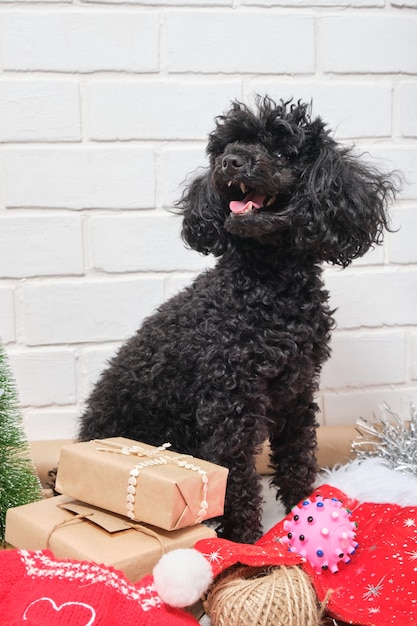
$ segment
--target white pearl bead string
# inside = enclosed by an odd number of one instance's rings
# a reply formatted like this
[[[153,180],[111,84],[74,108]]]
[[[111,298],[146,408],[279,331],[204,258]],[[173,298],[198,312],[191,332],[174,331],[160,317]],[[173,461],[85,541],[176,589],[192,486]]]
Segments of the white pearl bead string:
[[[106,447],[98,447],[97,450],[131,456],[148,457],[136,465],[130,471],[127,485],[126,502],[126,514],[129,519],[135,520],[135,500],[139,476],[141,471],[146,468],[159,465],[173,464],[190,471],[196,472],[201,476],[202,486],[202,499],[199,505],[199,510],[194,524],[200,523],[207,517],[209,505],[208,504],[208,476],[206,471],[199,466],[188,461],[189,457],[185,455],[169,456],[162,454],[172,444],[166,443],[152,450],[147,450],[141,446],[135,445],[130,447],[119,443],[107,440],[95,440],[96,443],[102,444]]]

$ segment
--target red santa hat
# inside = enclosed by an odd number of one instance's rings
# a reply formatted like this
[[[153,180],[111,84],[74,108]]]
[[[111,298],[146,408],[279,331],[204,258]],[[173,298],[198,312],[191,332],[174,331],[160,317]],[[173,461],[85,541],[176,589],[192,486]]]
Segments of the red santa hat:
[[[349,623],[357,623],[369,626],[390,626],[394,624],[417,624],[417,477],[400,473],[388,467],[382,459],[375,458],[362,461],[354,461],[347,465],[324,474],[328,484],[322,484],[311,496],[271,529],[254,545],[239,544],[222,539],[213,538],[198,541],[194,550],[174,551],[164,555],[154,570],[154,579],[160,598],[174,606],[185,606],[195,601],[206,589],[201,581],[210,580],[236,563],[256,567],[298,565],[310,576],[318,598],[322,603],[327,597],[327,611],[331,616]],[[358,545],[348,560],[341,556],[337,568],[325,567],[322,571],[318,571],[315,561],[297,551],[289,551],[288,537],[291,523],[297,526],[302,508],[317,507],[324,511],[323,502],[329,504],[331,518],[338,512],[337,503],[347,508],[357,528],[354,538]],[[330,525],[318,526],[331,548],[333,537]],[[317,546],[316,555],[325,558],[323,546]],[[308,534],[308,525],[305,537],[306,543],[313,540]],[[208,563],[211,571],[203,573]],[[312,523],[317,515],[311,515]],[[199,563],[202,575],[198,575]],[[194,558],[193,570],[190,563]],[[333,591],[328,599],[329,590]]]

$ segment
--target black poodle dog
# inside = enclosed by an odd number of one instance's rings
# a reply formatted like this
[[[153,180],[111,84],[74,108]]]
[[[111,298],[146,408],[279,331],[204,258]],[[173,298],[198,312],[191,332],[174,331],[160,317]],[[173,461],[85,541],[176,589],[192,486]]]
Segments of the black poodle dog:
[[[316,396],[321,366],[330,355],[329,341],[334,322],[320,275],[323,261],[344,267],[380,242],[388,225],[387,206],[395,195],[396,185],[392,176],[382,174],[353,155],[351,150],[336,143],[320,118],[312,119],[309,105],[257,97],[255,111],[236,101],[225,115],[219,116],[208,143],[209,168],[192,179],[177,206],[183,218],[182,238],[194,250],[219,257],[215,267],[202,273],[191,285],[161,306],[121,348],[94,388],[80,421],[79,440],[122,435],[157,446],[170,441],[173,449],[226,466],[230,469],[223,517],[219,521],[218,534],[232,540],[251,543],[261,535],[262,497],[259,478],[255,472],[255,455],[268,437],[271,445],[272,484],[288,510],[309,493],[316,475]]]

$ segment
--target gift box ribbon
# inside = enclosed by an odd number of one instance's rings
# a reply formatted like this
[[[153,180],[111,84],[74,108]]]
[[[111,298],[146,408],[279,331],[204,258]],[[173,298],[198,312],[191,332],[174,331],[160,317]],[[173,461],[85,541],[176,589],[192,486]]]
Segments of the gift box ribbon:
[[[167,549],[163,540],[155,531],[139,523],[128,522],[124,520],[110,531],[108,525],[106,525],[106,514],[92,510],[90,511],[86,510],[82,512],[75,512],[77,509],[84,508],[84,506],[75,502],[74,504],[60,505],[61,508],[75,513],[73,517],[56,524],[50,531],[46,540],[46,549],[50,549],[50,543],[52,536],[59,528],[66,527],[75,523],[86,521],[90,521],[97,526],[110,533],[128,530],[134,530],[157,540],[160,546],[161,556],[166,553]]]
[[[206,471],[199,466],[191,462],[192,456],[182,454],[178,455],[169,456],[163,453],[172,445],[169,443],[164,443],[163,445],[150,450],[139,445],[127,446],[113,441],[105,440],[93,440],[102,446],[97,448],[98,451],[102,451],[130,456],[136,456],[144,459],[133,466],[130,471],[127,484],[126,503],[126,514],[129,519],[135,520],[134,510],[136,490],[140,471],[146,468],[169,464],[175,464],[179,467],[187,470],[196,472],[201,476],[202,484],[202,498],[195,522],[195,524],[201,523],[207,515],[208,509],[208,476]]]

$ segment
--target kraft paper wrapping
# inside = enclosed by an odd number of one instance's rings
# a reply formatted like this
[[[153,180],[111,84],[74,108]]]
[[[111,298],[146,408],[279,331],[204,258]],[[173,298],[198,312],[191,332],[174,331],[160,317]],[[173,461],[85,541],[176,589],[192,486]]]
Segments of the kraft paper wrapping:
[[[58,496],[52,498],[9,509],[6,515],[6,541],[16,548],[30,550],[50,549],[57,559],[69,558],[112,566],[121,571],[134,583],[151,572],[163,553],[179,548],[191,548],[199,539],[215,537],[217,533],[201,524],[189,528],[169,532],[150,526],[144,526],[132,523],[124,517],[118,516],[74,500],[65,496]],[[87,515],[87,517],[77,517],[73,514]],[[62,507],[69,507],[72,512]],[[131,528],[130,524],[138,529]]]
[[[38,476],[44,488],[47,486],[47,483],[51,483],[50,471],[57,467],[61,448],[73,442],[68,439],[55,439],[51,440],[43,440],[29,441],[30,451],[30,455],[36,468]]]
[[[160,451],[152,446],[121,437],[101,440],[77,443],[65,446],[61,450],[56,483],[56,490],[60,493],[115,513],[128,516],[137,521],[155,525],[166,530],[177,530],[223,514],[228,469],[208,462],[166,450]],[[130,448],[138,446],[151,456],[138,456],[134,454],[121,454],[119,448],[110,448],[114,444],[120,448],[124,446]],[[167,457],[171,462],[141,467],[152,460],[158,461],[161,457]],[[140,466],[135,477],[131,474],[136,466]]]
[[[348,425],[346,426],[320,426],[317,431],[318,448],[317,459],[320,467],[331,467],[337,463],[344,464],[355,455],[351,452],[351,443],[358,437],[358,433],[354,425]],[[270,451],[269,442],[265,441],[262,451],[257,457],[256,466],[258,474],[272,474],[272,470],[269,464],[269,455]]]

